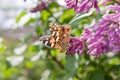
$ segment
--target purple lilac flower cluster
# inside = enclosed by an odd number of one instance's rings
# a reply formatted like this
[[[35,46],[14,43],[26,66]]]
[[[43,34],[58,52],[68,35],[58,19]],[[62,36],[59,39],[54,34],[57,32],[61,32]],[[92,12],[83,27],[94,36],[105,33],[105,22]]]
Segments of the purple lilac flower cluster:
[[[66,54],[70,55],[74,55],[76,53],[80,53],[81,55],[84,51],[85,46],[83,42],[78,38],[72,37],[71,39],[70,37],[69,48],[70,49],[68,49]]]
[[[75,12],[77,13],[85,11],[85,12],[89,12],[89,11],[93,6],[97,11],[101,11],[100,10],[98,6],[98,1],[96,0],[65,0],[66,3],[68,7],[68,9],[70,9],[74,8]]]
[[[92,27],[94,30],[92,37],[89,37],[86,41],[88,44],[88,54],[91,54],[97,57],[101,55],[103,53],[111,52],[116,53],[120,52],[120,6],[116,5],[112,6],[111,4],[110,6],[108,6],[107,10],[108,10],[106,14],[104,15],[103,16],[101,20],[99,22],[92,26]],[[111,11],[115,12],[112,14],[108,13]]]
[[[116,5],[111,5],[107,7],[107,13],[103,15],[102,19],[99,22],[92,26],[92,31],[88,30],[90,29],[85,29],[85,32],[80,36],[82,37],[78,39],[74,38],[71,38],[69,43],[74,45],[70,46],[67,52],[67,54],[70,53],[70,54],[77,53],[83,53],[85,46],[88,48],[87,54],[88,54],[98,57],[102,54],[105,53],[111,52],[116,53],[120,52],[120,6]],[[114,13],[110,13],[111,10]],[[74,42],[79,42],[79,44],[77,43]],[[77,41],[74,41],[75,40]]]

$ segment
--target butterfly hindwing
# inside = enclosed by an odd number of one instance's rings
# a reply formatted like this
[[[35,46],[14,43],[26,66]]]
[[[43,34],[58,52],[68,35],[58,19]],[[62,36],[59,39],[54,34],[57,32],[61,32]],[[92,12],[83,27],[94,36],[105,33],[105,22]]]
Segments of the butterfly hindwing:
[[[41,43],[43,43],[48,46],[51,46],[50,41],[50,36],[42,36],[44,37],[40,37],[40,39],[39,39]]]

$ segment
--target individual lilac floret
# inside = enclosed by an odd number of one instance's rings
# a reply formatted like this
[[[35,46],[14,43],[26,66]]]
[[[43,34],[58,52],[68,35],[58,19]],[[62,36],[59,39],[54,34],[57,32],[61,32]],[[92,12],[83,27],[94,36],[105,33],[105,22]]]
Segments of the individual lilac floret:
[[[85,46],[83,42],[78,38],[73,37],[71,38],[70,39],[68,49],[66,53],[66,54],[70,55],[74,55],[76,53],[82,54],[84,51]]]
[[[89,11],[93,6],[97,11],[101,11],[100,10],[98,6],[98,1],[96,0],[65,0],[66,3],[68,7],[68,9],[72,9],[72,7],[75,11],[75,12],[79,13],[82,12],[86,11],[84,12],[89,12]]]
[[[109,11],[120,12],[120,5],[119,7],[116,3],[116,5],[112,6],[114,5],[111,5],[107,7]]]
[[[85,41],[90,37],[92,36],[92,32],[87,28],[85,28],[84,31],[83,35],[82,33],[80,40],[81,38],[81,41]]]
[[[65,0],[66,4],[67,2],[68,9],[71,9],[76,7],[78,2],[78,0]]]

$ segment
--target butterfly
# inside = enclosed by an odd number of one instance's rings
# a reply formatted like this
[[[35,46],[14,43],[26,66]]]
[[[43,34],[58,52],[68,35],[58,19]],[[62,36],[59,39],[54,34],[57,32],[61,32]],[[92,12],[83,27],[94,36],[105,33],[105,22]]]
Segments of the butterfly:
[[[57,49],[61,51],[66,51],[68,47],[70,38],[70,25],[60,25],[54,22],[50,22],[52,23],[49,23],[50,31],[51,35],[49,36],[44,36],[39,38],[41,39],[39,39],[41,43],[46,44],[44,45],[49,46]]]

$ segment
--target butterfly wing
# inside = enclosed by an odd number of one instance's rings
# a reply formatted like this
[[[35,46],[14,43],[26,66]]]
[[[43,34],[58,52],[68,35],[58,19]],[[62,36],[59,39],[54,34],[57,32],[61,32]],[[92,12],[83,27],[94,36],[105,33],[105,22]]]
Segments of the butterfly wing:
[[[42,36],[44,37],[40,37],[40,39],[39,39],[41,43],[46,44],[44,45],[48,46],[59,49],[61,51],[62,50],[61,46],[57,43],[55,38],[52,36]]]
[[[39,38],[40,42],[46,45],[47,46],[51,46],[50,41],[50,36],[44,36]]]
[[[68,25],[64,25],[62,26],[63,30],[62,28],[63,32],[62,30],[63,34],[62,32],[60,39],[61,40],[60,45],[62,47],[62,51],[63,51],[67,50],[70,38],[70,26]]]
[[[49,24],[51,35],[52,36],[56,36],[60,34],[60,31],[62,31],[61,28],[62,30],[61,25],[56,24],[58,23],[50,22]]]
[[[46,45],[49,46],[59,49],[61,51],[65,51],[67,48],[69,43],[70,35],[70,26],[68,25],[59,25],[53,22],[52,21],[49,25],[51,34],[51,36],[47,37],[49,36],[45,36],[41,37],[40,41]]]

